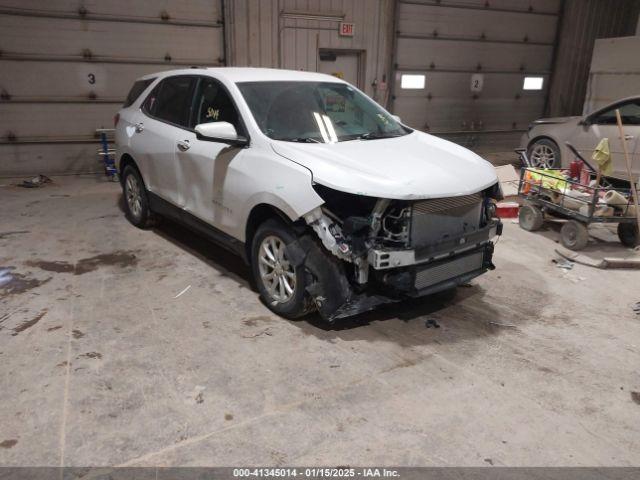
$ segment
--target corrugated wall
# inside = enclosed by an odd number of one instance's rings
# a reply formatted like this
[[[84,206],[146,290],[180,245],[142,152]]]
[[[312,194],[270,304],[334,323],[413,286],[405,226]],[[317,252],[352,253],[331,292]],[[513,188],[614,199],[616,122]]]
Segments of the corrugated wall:
[[[362,85],[367,93],[383,103],[386,97],[372,87],[374,80],[380,81],[389,68],[392,0],[228,0],[225,4],[229,35],[228,42],[231,65],[282,68],[298,70],[318,71],[319,49],[341,49],[362,52],[364,63],[364,79]],[[338,30],[340,21],[355,23],[354,37],[341,37]]]
[[[134,80],[144,74],[189,65],[219,65],[224,59],[221,0],[106,0],[0,0],[0,175],[75,173],[99,170],[95,128],[113,127],[113,116],[117,112]]]
[[[596,40],[590,69],[586,96],[584,106],[583,113],[589,113],[606,106],[621,98],[636,96],[640,96],[640,36],[631,36]]]
[[[439,1],[419,0],[399,0],[396,7],[397,15],[395,58],[396,72],[394,79],[392,110],[412,127],[426,130],[472,148],[502,150],[517,146],[518,140],[530,121],[543,115],[560,9],[560,0],[443,0]],[[425,75],[425,88],[405,89],[401,87],[402,75]],[[544,80],[543,90],[529,91],[523,89],[524,76],[541,76]],[[474,91],[473,80],[480,76],[481,87]]]
[[[594,43],[596,39],[633,35],[636,29],[640,7],[640,0],[565,0],[565,4],[556,59],[554,65],[547,114],[552,116],[582,115]]]

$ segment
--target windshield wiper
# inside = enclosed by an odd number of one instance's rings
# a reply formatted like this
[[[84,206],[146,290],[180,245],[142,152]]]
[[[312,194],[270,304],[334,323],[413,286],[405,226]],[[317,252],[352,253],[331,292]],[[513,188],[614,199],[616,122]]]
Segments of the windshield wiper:
[[[399,137],[403,135],[404,134],[389,134],[372,132],[368,132],[361,135],[357,137],[358,139],[365,140],[381,139]]]
[[[295,137],[297,138],[293,138],[281,139],[285,141],[286,141],[302,143],[321,143],[321,142],[310,137]]]

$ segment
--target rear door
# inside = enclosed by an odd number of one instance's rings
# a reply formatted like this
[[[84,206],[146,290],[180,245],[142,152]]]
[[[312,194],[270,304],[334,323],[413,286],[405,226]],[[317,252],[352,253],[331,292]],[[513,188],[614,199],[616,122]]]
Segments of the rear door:
[[[247,136],[246,129],[230,94],[219,81],[211,77],[200,77],[197,82],[190,122],[190,129],[181,131],[178,140],[180,146],[177,151],[177,164],[180,171],[179,176],[181,184],[180,189],[184,195],[184,209],[198,218],[223,230],[230,230],[226,227],[233,223],[233,208],[229,198],[225,198],[224,189],[227,174],[232,162],[243,154],[243,148],[222,143],[197,139],[194,129],[197,124],[222,121],[232,123],[239,135]]]
[[[188,129],[191,103],[196,77],[192,76],[172,76],[164,79],[153,89],[143,104],[131,143],[148,189],[159,196],[177,206],[184,206],[184,197],[181,192],[179,179],[180,171],[178,167],[176,154],[178,141]]]

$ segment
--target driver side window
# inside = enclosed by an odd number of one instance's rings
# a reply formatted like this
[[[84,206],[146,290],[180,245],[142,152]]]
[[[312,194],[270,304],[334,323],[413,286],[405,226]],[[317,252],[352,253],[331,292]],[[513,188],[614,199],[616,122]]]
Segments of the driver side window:
[[[197,89],[193,109],[191,126],[194,127],[199,124],[206,123],[223,121],[231,123],[239,134],[243,131],[241,124],[239,120],[239,115],[229,95],[220,83],[216,80],[212,78],[200,78]]]
[[[625,125],[640,125],[640,100],[635,100],[624,104],[617,106],[598,115],[594,118],[593,123],[600,125],[617,125],[616,113],[616,109],[619,109],[622,122]]]

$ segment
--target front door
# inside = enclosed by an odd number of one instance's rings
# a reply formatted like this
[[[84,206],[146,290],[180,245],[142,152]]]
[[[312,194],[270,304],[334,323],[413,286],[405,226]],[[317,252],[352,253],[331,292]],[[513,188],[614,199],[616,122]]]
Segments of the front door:
[[[184,195],[184,209],[191,214],[208,223],[221,228],[225,218],[232,210],[229,200],[223,197],[224,185],[231,162],[244,152],[242,148],[212,141],[199,140],[193,130],[198,124],[220,121],[230,122],[240,135],[246,135],[237,110],[228,92],[215,78],[201,77],[196,88],[190,123],[191,131],[183,131],[178,142],[177,162],[180,172],[181,189]]]
[[[588,124],[579,126],[574,139],[572,141],[583,156],[589,161],[597,145],[602,138],[608,138],[612,157],[614,175],[621,178],[628,178],[622,142],[619,132],[615,111],[619,108],[623,126],[627,147],[632,163],[632,169],[636,174],[640,173],[640,164],[638,156],[640,152],[638,148],[640,133],[640,101],[638,99],[624,102],[588,117]]]

